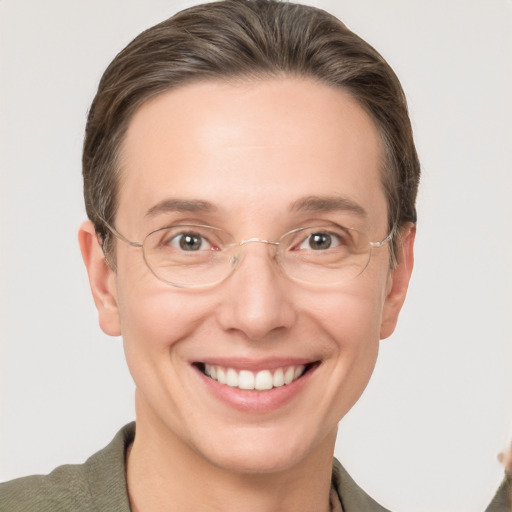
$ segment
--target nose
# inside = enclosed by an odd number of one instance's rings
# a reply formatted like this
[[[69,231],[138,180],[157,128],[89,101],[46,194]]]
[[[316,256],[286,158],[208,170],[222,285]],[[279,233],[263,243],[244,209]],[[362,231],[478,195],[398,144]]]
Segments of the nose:
[[[269,335],[289,328],[295,320],[295,311],[291,295],[292,283],[284,277],[275,260],[273,246],[266,243],[248,243],[242,248],[241,260],[235,272],[222,284],[223,294],[218,317],[220,323],[225,330],[241,332],[248,340],[260,340]],[[255,242],[258,240],[252,239],[245,242]]]

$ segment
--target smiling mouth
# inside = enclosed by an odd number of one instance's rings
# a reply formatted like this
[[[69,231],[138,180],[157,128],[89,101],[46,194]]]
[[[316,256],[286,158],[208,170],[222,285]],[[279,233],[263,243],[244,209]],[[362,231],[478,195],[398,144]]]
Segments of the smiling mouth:
[[[284,366],[279,368],[258,370],[260,371],[238,370],[233,368],[203,363],[196,363],[195,366],[205,375],[223,385],[244,390],[266,391],[291,384],[301,378],[314,367],[318,366],[319,362],[302,365],[296,365]]]

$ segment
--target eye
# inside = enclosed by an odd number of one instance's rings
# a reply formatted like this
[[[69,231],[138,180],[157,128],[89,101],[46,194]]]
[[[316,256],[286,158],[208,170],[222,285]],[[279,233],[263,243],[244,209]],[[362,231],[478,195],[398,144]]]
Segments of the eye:
[[[305,250],[324,251],[334,247],[337,247],[343,243],[341,237],[334,233],[325,231],[316,231],[309,234],[298,247],[299,250]]]
[[[202,251],[211,250],[212,246],[208,240],[204,236],[199,233],[195,232],[185,232],[176,234],[168,239],[167,244],[175,248],[179,249],[183,251]]]

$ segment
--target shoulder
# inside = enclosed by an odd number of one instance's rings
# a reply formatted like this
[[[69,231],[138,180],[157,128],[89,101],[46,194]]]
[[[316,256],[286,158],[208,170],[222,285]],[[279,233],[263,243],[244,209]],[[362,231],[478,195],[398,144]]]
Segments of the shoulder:
[[[129,508],[125,476],[125,449],[132,442],[134,434],[134,423],[123,428],[106,447],[89,458],[84,464],[60,466],[47,475],[35,475],[13,480],[0,485],[0,512],[62,512],[72,510],[76,512],[87,512],[95,510],[129,512]]]
[[[32,512],[42,510],[62,511],[67,510],[90,510],[87,505],[90,501],[89,490],[82,465],[68,465],[59,467],[47,475],[35,475],[17,479],[0,485],[0,512]],[[75,506],[80,503],[80,507]]]
[[[507,475],[506,475],[503,481],[497,491],[493,499],[484,512],[510,512],[512,509],[512,477]]]
[[[342,506],[344,512],[359,512],[364,510],[366,512],[391,512],[381,506],[362,489],[358,486],[338,460],[334,458],[333,465],[333,471],[332,475],[333,485],[337,490]]]

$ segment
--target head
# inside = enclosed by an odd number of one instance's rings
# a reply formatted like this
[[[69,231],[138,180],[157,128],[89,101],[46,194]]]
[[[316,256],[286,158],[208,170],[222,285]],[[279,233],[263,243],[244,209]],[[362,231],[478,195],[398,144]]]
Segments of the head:
[[[103,242],[105,252],[114,265],[113,248],[114,240],[103,221],[114,226],[117,207],[117,193],[120,181],[120,151],[130,120],[139,107],[154,96],[183,85],[204,80],[233,79],[255,80],[280,76],[304,77],[338,88],[351,95],[371,117],[379,131],[384,152],[381,170],[381,177],[388,207],[388,226],[390,230],[416,220],[415,203],[419,179],[420,167],[414,144],[405,96],[395,73],[378,52],[329,13],[313,7],[269,0],[228,0],[190,8],[143,32],[119,53],[104,73],[89,113],[83,155],[84,194],[87,213]],[[394,264],[399,237],[392,241],[391,264]]]
[[[329,14],[310,7],[270,1],[229,0],[188,9],[141,34],[118,55],[106,71],[89,114],[83,160],[86,205],[91,222],[80,231],[81,244],[103,330],[112,335],[122,334],[127,360],[137,388],[137,437],[151,430],[148,443],[158,438],[173,446],[187,451],[186,461],[198,456],[216,466],[240,472],[276,472],[319,454],[330,461],[338,422],[359,398],[373,371],[380,339],[391,335],[404,299],[412,267],[416,193],[419,171],[404,95],[395,75],[379,54]],[[144,263],[138,247],[130,246],[125,240],[141,241],[148,232],[176,224],[204,225],[231,233],[235,241],[244,241],[237,270],[216,286],[178,289],[155,278]],[[296,282],[283,272],[272,245],[247,241],[275,241],[293,229],[326,224],[358,228],[373,242],[383,241],[394,227],[402,235],[376,249],[363,273],[341,287]],[[263,382],[261,391],[239,389],[245,379]],[[127,238],[116,244],[105,221]],[[278,381],[292,368],[294,372],[286,386]]]

